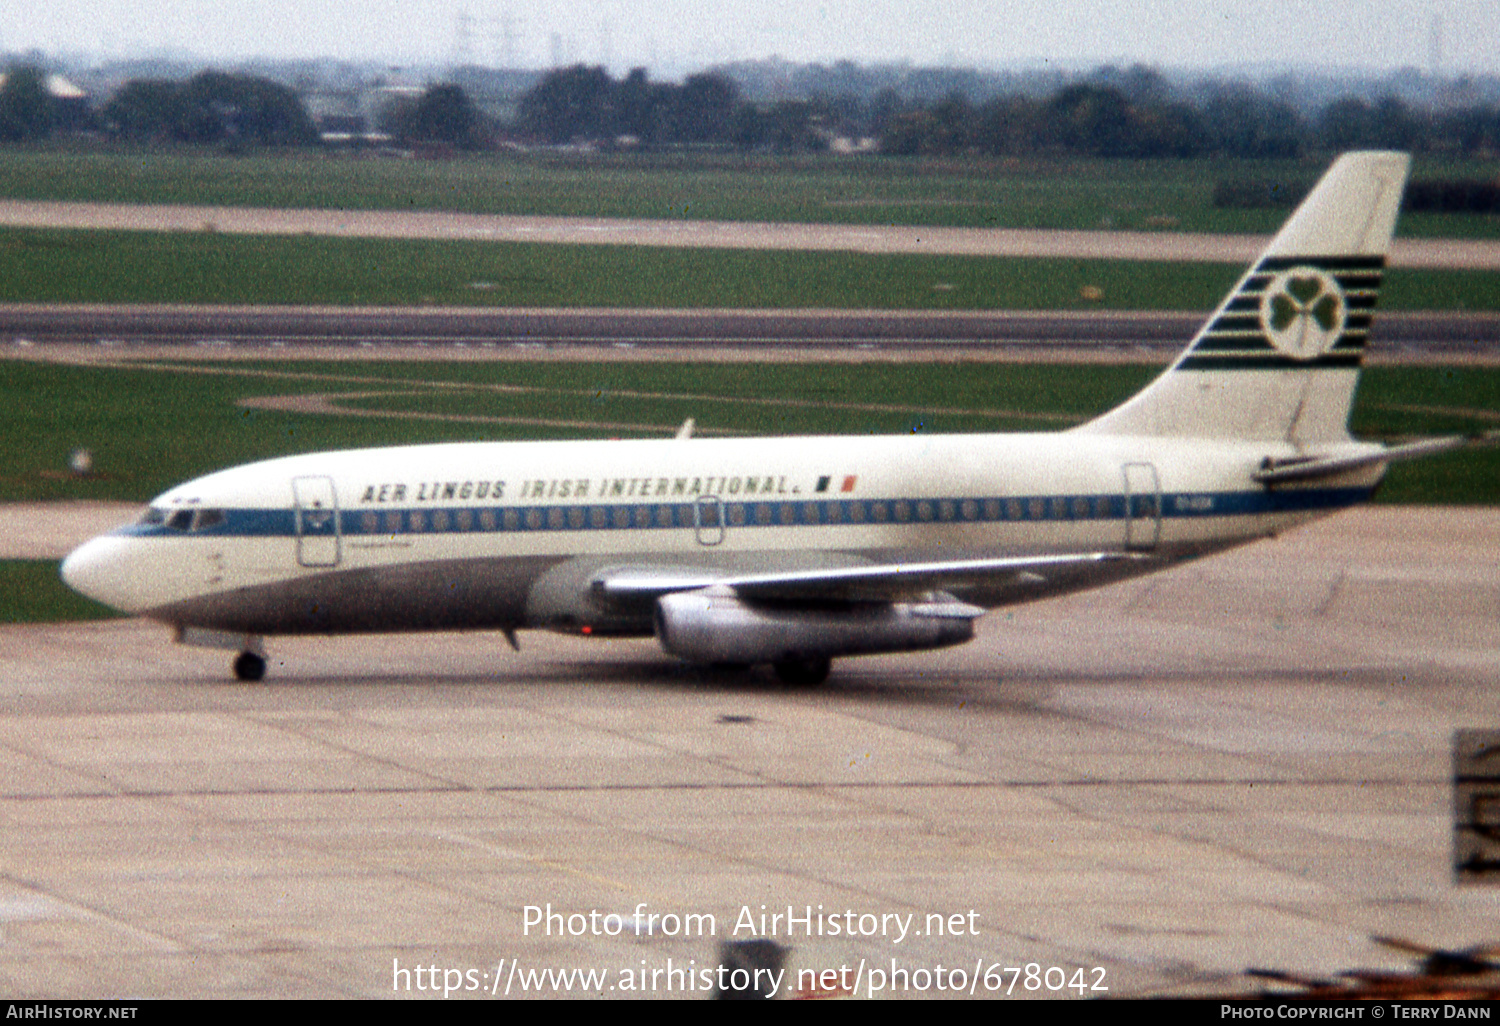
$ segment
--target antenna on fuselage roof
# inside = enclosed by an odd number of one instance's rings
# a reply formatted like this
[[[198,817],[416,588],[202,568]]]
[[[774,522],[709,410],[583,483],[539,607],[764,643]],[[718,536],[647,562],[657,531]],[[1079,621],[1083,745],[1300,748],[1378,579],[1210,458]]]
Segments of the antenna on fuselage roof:
[[[690,417],[684,420],[674,436],[676,440],[685,440],[692,437],[695,427],[695,419]]]

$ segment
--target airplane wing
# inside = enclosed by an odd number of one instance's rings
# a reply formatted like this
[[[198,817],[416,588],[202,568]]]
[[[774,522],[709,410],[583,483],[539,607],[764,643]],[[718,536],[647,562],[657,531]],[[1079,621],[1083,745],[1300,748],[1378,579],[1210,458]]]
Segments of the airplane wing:
[[[1136,558],[1133,554],[1118,552],[1094,552],[1073,554],[867,565],[740,574],[702,570],[673,571],[648,568],[623,568],[603,571],[590,582],[595,596],[620,604],[652,600],[669,594],[714,586],[732,589],[740,598],[766,600],[890,600],[924,591],[968,585],[1023,582],[1029,579],[1040,581],[1053,571]]]
[[[1375,451],[1344,456],[1306,457],[1267,463],[1252,475],[1257,482],[1269,485],[1320,480],[1351,471],[1399,460],[1431,455],[1471,445],[1500,443],[1500,432],[1487,432],[1474,435],[1459,435],[1420,440]]]

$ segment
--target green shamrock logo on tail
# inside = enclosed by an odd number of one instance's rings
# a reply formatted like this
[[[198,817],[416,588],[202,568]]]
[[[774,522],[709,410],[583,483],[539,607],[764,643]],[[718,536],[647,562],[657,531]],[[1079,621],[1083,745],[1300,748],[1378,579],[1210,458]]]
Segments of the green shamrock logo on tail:
[[[1266,335],[1277,350],[1298,360],[1310,360],[1328,351],[1339,339],[1346,321],[1346,308],[1343,295],[1336,281],[1326,273],[1310,267],[1299,267],[1282,273],[1273,280],[1263,295],[1261,307],[1261,322]]]

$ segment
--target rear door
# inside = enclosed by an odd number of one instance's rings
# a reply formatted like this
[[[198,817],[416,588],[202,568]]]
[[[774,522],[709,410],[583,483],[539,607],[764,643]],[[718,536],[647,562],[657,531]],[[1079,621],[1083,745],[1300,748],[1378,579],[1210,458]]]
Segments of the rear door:
[[[1126,522],[1125,549],[1135,551],[1150,551],[1159,543],[1161,524],[1161,502],[1159,478],[1154,464],[1141,462],[1123,464]]]

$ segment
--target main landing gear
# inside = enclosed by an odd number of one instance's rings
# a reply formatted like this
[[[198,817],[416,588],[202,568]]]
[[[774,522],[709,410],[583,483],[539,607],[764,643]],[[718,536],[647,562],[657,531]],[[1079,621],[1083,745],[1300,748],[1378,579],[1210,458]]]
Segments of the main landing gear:
[[[820,685],[826,681],[831,671],[831,659],[824,657],[813,657],[804,659],[791,659],[773,663],[773,669],[779,679],[787,685],[799,687],[808,687]]]
[[[234,660],[232,666],[236,678],[243,682],[255,682],[263,679],[266,668],[266,659],[261,655],[251,651],[243,651]]]

